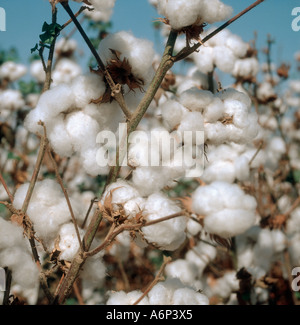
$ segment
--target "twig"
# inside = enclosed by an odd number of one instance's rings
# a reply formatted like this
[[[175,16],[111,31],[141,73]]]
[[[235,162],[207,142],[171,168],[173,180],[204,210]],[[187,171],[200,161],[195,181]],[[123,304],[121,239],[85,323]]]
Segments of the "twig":
[[[54,55],[55,46],[57,37],[59,35],[56,35],[58,34],[54,35],[52,42],[50,46],[47,65],[45,72],[46,72],[46,76],[42,92],[44,92],[50,89],[51,84],[52,80],[52,67]],[[52,24],[55,24],[57,20],[57,10],[55,6],[53,4],[52,7]]]
[[[5,272],[5,290],[2,304],[5,305],[9,305],[10,291],[12,279],[12,271],[7,267],[4,268]]]
[[[9,189],[3,177],[1,171],[0,174],[0,180],[9,198],[11,203],[13,203],[14,198]]]
[[[255,153],[250,160],[248,164],[250,167],[252,163],[262,148],[263,144],[264,144],[263,140],[261,140],[259,145]]]
[[[83,247],[82,242],[80,236],[77,220],[76,220],[72,207],[67,191],[64,186],[62,179],[58,171],[58,168],[55,160],[52,154],[50,145],[47,149],[47,150],[54,169],[57,180],[60,185],[65,197],[71,216],[75,229],[78,241],[80,246],[81,252],[83,252]]]
[[[146,289],[142,295],[141,296],[141,297],[136,300],[133,304],[133,305],[137,305],[138,303],[142,301],[142,300],[150,291],[159,281],[163,281],[164,279],[164,277],[162,275],[167,264],[172,260],[170,256],[168,257],[167,258],[164,254],[164,261],[159,270],[157,274],[154,279]]]
[[[74,292],[77,299],[79,303],[79,305],[85,305],[84,301],[80,292],[77,281],[75,281],[73,285]]]
[[[202,45],[205,43],[214,36],[227,27],[238,19],[252,9],[257,6],[265,0],[257,0],[257,1],[245,9],[229,20],[222,25],[214,31],[208,35],[199,43],[191,47],[186,47],[179,52],[175,57],[176,62],[184,59],[195,51]]]
[[[97,200],[97,197],[93,198],[95,199],[92,199],[88,209],[85,217],[83,222],[81,226],[82,230],[84,228],[90,213],[94,204]]]

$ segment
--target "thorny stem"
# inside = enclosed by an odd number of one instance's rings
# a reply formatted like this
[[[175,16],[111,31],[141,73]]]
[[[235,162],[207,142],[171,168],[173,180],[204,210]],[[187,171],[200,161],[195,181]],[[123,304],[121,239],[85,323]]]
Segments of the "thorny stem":
[[[163,281],[164,279],[164,277],[162,275],[166,266],[172,259],[169,255],[169,257],[164,256],[164,261],[159,270],[153,281],[149,285],[141,296],[141,297],[136,300],[133,304],[134,305],[138,305],[138,303],[142,301],[142,300],[150,291],[159,281]]]
[[[175,61],[179,61],[186,58],[187,57],[194,52],[202,45],[214,36],[227,27],[242,16],[264,1],[265,0],[257,0],[257,1],[245,9],[229,20],[222,25],[214,31],[208,35],[199,43],[191,47],[186,47],[177,54],[175,58]]]

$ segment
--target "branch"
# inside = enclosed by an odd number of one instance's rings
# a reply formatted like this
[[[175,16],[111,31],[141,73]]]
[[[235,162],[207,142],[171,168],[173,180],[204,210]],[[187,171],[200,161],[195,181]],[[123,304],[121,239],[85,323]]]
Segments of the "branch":
[[[1,170],[0,173],[0,180],[9,198],[11,203],[13,203],[14,198],[10,191],[9,190],[9,189],[2,175]]]
[[[150,284],[144,292],[141,297],[134,302],[133,305],[137,305],[138,303],[142,301],[142,300],[150,291],[159,281],[163,281],[164,279],[164,277],[162,275],[167,264],[172,261],[171,257],[166,257],[164,254],[164,261],[159,270],[153,281]]]

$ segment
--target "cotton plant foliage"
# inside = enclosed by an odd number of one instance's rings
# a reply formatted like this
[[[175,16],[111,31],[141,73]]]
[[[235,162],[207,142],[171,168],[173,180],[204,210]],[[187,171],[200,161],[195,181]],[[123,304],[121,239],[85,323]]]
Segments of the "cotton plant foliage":
[[[159,69],[162,58],[151,41],[137,37],[132,31],[100,32],[102,38],[96,50],[104,66],[91,66],[88,72],[77,61],[82,47],[72,38],[59,35],[55,45],[50,88],[41,91],[47,78],[42,61],[34,58],[28,66],[8,60],[0,64],[0,158],[1,172],[0,203],[5,206],[0,219],[0,267],[7,266],[12,273],[11,294],[27,304],[45,303],[41,284],[44,276],[49,278],[46,285],[60,296],[62,288],[52,287],[69,280],[68,273],[76,263],[80,264],[71,296],[81,303],[108,305],[152,305],[267,304],[278,303],[270,292],[280,283],[289,281],[288,269],[283,266],[289,258],[290,268],[300,264],[300,208],[294,203],[299,195],[300,83],[296,77],[290,78],[283,89],[281,81],[288,79],[286,67],[262,62],[253,43],[247,42],[227,27],[203,44],[202,40],[217,29],[212,24],[224,21],[233,14],[232,8],[219,0],[149,0],[156,10],[162,39],[166,43],[169,33],[178,33],[173,55],[181,54],[197,44],[202,45],[187,57],[184,69],[167,71],[135,130],[128,135],[126,165],[121,167],[114,179],[113,151],[103,140],[103,133],[113,136],[118,144],[122,141],[121,126],[132,124],[137,108],[153,87],[153,78]],[[105,26],[113,17],[116,0],[75,0],[67,5],[86,7],[81,14],[95,26]],[[39,91],[19,89],[17,83],[28,73]],[[49,143],[41,165],[37,166],[39,145]],[[202,172],[191,177],[189,173],[199,164]],[[38,167],[39,172],[32,188],[30,182]],[[225,75],[234,81],[226,84],[222,81]],[[161,142],[152,152],[154,139]],[[105,164],[99,163],[99,156],[106,157]],[[201,144],[197,143],[196,135],[201,134]],[[39,262],[31,257],[36,250]],[[120,108],[120,97],[127,110]],[[78,254],[88,245],[88,252]],[[299,65],[300,53],[294,58]],[[191,141],[184,137],[190,131]],[[282,296],[291,296],[290,292],[284,292]],[[101,215],[99,226],[95,221]],[[89,242],[93,231],[95,239]],[[163,258],[170,255],[168,262]]]

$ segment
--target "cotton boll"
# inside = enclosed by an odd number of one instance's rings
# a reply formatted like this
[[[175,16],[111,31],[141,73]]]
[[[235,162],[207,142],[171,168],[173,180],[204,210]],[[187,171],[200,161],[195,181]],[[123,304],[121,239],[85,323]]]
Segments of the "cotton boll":
[[[59,233],[60,238],[59,245],[59,249],[62,253],[58,256],[60,260],[64,260],[71,261],[77,252],[79,248],[79,244],[74,224],[72,223],[67,223],[62,226]],[[84,232],[82,229],[79,229],[79,234],[82,239]]]
[[[124,205],[124,208],[126,216],[128,216],[128,219],[134,218],[135,216],[143,211],[146,200],[144,198],[140,197],[136,197],[127,201]]]
[[[82,151],[96,146],[96,141],[97,135],[100,131],[100,128],[98,122],[89,116],[80,111],[69,114],[66,120],[66,130],[72,140],[73,148],[77,151]]]
[[[188,110],[187,109],[177,101],[170,99],[163,104],[161,106],[162,117],[165,125],[171,130],[175,128],[180,122],[184,113]]]
[[[141,195],[146,196],[156,191],[161,190],[165,186],[166,186],[169,181],[171,176],[170,172],[167,168],[159,167],[152,167],[139,167],[134,170],[132,174],[132,181],[136,188],[137,188]]]
[[[0,250],[5,248],[17,246],[22,246],[26,247],[26,241],[24,237],[23,236],[23,229],[20,227],[10,222],[5,220],[2,218],[0,218]]]
[[[52,74],[52,79],[53,81],[51,85],[52,88],[60,84],[67,83],[69,83],[83,72],[80,66],[72,60],[71,60],[67,58],[63,58],[58,61]]]
[[[207,73],[213,71],[214,67],[214,61],[213,48],[206,46],[202,47],[201,47],[199,52],[194,52],[194,54],[192,56],[193,59],[195,64],[199,70],[200,71],[203,73]]]
[[[12,61],[5,61],[0,67],[0,79],[6,79],[10,82],[16,81],[17,80],[24,76],[26,74],[27,70],[26,66],[16,63]]]
[[[178,248],[183,242],[186,236],[185,231],[186,224],[186,220],[184,216],[180,216],[149,226],[142,228],[143,235],[146,240],[153,243],[161,249],[168,250],[174,250]],[[148,197],[147,201],[145,205],[144,213],[146,221],[151,221],[180,212],[180,207],[178,206],[171,200],[163,194],[159,193],[154,193]]]
[[[227,99],[236,100],[241,102],[247,106],[247,107],[251,107],[251,100],[249,96],[248,95],[233,88],[226,88],[226,91],[215,94],[215,96],[219,97],[222,101],[225,101]]]
[[[264,102],[274,98],[275,100],[277,97],[277,96],[274,90],[272,85],[268,82],[267,83],[266,81],[259,85],[259,86],[257,90],[257,98]]]
[[[213,123],[217,121],[223,116],[224,110],[224,105],[222,101],[218,98],[214,98],[211,103],[208,104],[204,109],[204,121],[209,123]]]
[[[94,255],[96,256],[89,257],[86,261],[80,274],[80,278],[87,283],[87,282],[93,285],[93,288],[101,288],[105,279],[106,275],[106,267],[102,259],[103,258],[99,256],[99,254]]]
[[[106,189],[102,197],[101,202],[103,204],[105,204],[105,199],[108,199],[111,194],[111,203],[116,204],[124,204],[128,201],[136,198],[140,196],[140,195],[137,189],[124,180],[120,179],[117,180],[117,181],[109,185]]]
[[[213,50],[213,56],[215,65],[222,71],[228,73],[230,73],[233,69],[236,58],[232,51],[227,47],[223,46],[215,46]]]
[[[106,303],[108,305],[133,305],[143,294],[141,291],[137,290],[129,292],[127,293],[123,292],[125,291],[114,292],[110,292],[109,294],[109,298]],[[145,297],[137,304],[140,305],[148,305],[149,303],[148,299],[149,298]]]
[[[289,85],[292,91],[297,92],[295,93],[300,93],[300,81],[298,80],[290,80]]]
[[[136,38],[129,32],[122,31],[115,34],[111,34],[100,42],[99,53],[102,59],[107,62],[111,59],[115,58],[112,53],[110,49],[121,52],[120,57],[121,61],[125,58],[127,59],[132,69],[132,73],[136,78],[141,79],[145,83],[149,82],[153,73],[152,63],[154,58],[154,52],[152,43],[146,40]]]
[[[273,245],[275,253],[279,253],[283,251],[286,247],[287,242],[287,238],[286,237],[282,231],[278,229],[276,229],[272,231],[271,234],[273,242]]]
[[[237,158],[234,163],[236,178],[241,181],[245,181],[249,178],[250,174],[249,164],[249,160],[248,158],[244,156],[241,156]]]
[[[173,296],[173,304],[176,305],[209,305],[209,301],[208,297],[201,293],[197,292],[190,288],[181,288],[176,290],[175,289]]]
[[[104,93],[106,87],[101,77],[96,74],[92,73],[85,76],[79,76],[75,78],[72,82],[70,86],[74,95],[74,100],[76,107],[82,108],[90,104],[91,100],[95,100],[101,97]],[[97,110],[101,110],[99,107],[99,105]]]
[[[76,40],[72,39],[64,38],[60,38],[56,43],[55,50],[58,55],[71,56],[73,52],[77,49],[77,44]]]
[[[70,157],[73,153],[74,152],[73,145],[73,140],[69,133],[67,131],[65,123],[62,114],[55,119],[55,123],[48,125],[47,131],[49,140],[56,153],[64,157]]]
[[[249,58],[239,59],[235,61],[234,67],[232,72],[233,76],[237,77],[248,78],[255,77],[257,74],[259,70],[259,64],[257,60],[258,59],[251,57],[253,58]]]
[[[20,91],[11,89],[6,89],[8,90],[0,91],[0,109],[3,110],[12,110],[10,111],[21,109],[25,104],[25,102]]]
[[[255,218],[255,214],[256,202],[254,198],[246,194],[235,184],[229,184],[225,182],[216,181],[209,185],[197,187],[192,196],[192,206],[193,210],[200,215],[204,215],[204,228],[210,233],[217,234],[224,238],[231,237],[244,232],[254,224]]]
[[[236,177],[236,172],[235,167],[233,163],[229,161],[216,161],[205,168],[201,178],[205,183],[211,183],[215,181],[224,181],[229,183],[233,183]]]
[[[104,166],[103,166],[99,164],[99,154],[102,158],[107,152],[107,150],[102,147],[91,147],[89,148],[84,150],[80,152],[80,156],[83,168],[84,168],[85,172],[91,176],[103,175],[107,175],[109,172],[109,163]]]
[[[195,235],[199,234],[202,229],[202,227],[200,223],[193,220],[194,219],[189,218],[187,222],[187,233],[191,235],[191,236],[195,236]]]
[[[236,57],[240,58],[245,56],[249,47],[249,45],[245,42],[244,42],[240,36],[231,34],[228,38],[227,37],[225,43],[228,48],[232,50],[232,51]]]
[[[262,229],[258,235],[257,243],[255,244],[254,249],[254,265],[258,266],[263,270],[266,272],[268,271],[271,263],[271,259],[274,252],[273,241],[271,233],[272,232],[268,229]]]
[[[232,13],[232,8],[218,0],[203,0],[203,7],[202,11],[203,19],[206,23],[212,24],[215,22],[224,20],[228,18],[229,18]]]
[[[216,234],[222,237],[227,238],[243,233],[247,229],[253,225],[255,221],[255,217],[254,213],[246,210],[238,209],[233,210],[231,209],[224,209],[224,210],[208,215],[204,220],[204,227],[209,233]]]
[[[184,259],[178,259],[166,265],[165,272],[166,276],[168,277],[179,278],[182,283],[187,285],[191,285],[192,286],[198,274],[196,265],[187,261]]]
[[[209,91],[205,90],[201,90],[195,87],[194,87],[187,90],[180,94],[180,96],[179,100],[182,105],[189,109],[189,110],[202,112],[213,100],[214,98],[213,94]]]
[[[36,79],[38,83],[44,83],[46,76],[46,74],[44,70],[43,65],[41,60],[35,60],[31,62],[30,67],[30,74]]]
[[[197,131],[203,131],[204,129],[204,124],[203,117],[202,113],[198,112],[189,112],[185,114],[184,115],[177,129],[178,132],[182,134],[183,138],[185,132],[190,131],[188,132],[193,132],[192,135],[194,139],[195,136]]]
[[[289,234],[300,233],[300,209],[298,206],[290,215],[290,216],[287,221],[287,233]]]

